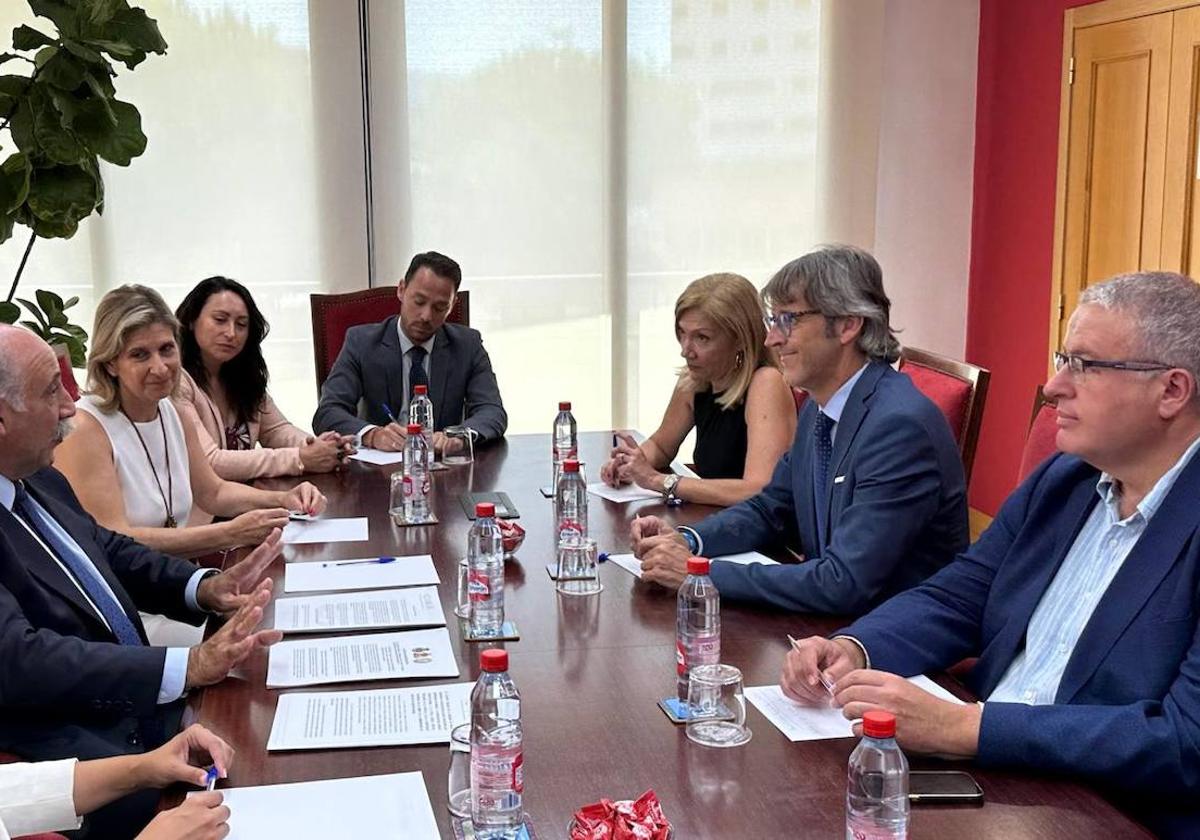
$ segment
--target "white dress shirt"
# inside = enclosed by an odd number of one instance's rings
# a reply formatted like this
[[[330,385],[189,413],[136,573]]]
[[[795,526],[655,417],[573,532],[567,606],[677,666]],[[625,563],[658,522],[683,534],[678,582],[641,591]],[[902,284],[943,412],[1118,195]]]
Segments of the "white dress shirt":
[[[32,763],[0,764],[0,840],[36,833],[74,830],[81,827],[82,819],[76,815],[73,796],[75,759]]]
[[[398,422],[407,425],[409,385],[412,357],[409,352],[413,347],[417,346],[404,332],[399,318],[397,318],[396,327],[402,354],[402,401],[399,408],[388,406],[389,410],[395,411],[395,416]],[[431,369],[430,365],[431,355],[436,337],[436,333],[420,345],[426,352],[424,363],[427,381],[431,381],[430,373]],[[372,429],[376,428],[376,424],[365,424],[356,434],[356,445],[363,446],[363,436]]]

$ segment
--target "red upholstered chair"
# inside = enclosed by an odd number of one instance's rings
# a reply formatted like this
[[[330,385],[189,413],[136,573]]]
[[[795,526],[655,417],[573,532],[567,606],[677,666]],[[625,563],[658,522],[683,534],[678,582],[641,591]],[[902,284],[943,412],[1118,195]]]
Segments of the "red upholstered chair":
[[[318,394],[342,347],[347,330],[353,326],[381,321],[399,312],[400,308],[394,285],[341,294],[311,294],[310,299],[313,333],[316,381]],[[469,292],[459,291],[447,321],[469,326]]]
[[[1046,398],[1040,385],[1038,387],[1034,401],[1030,424],[1020,461],[1019,474],[1019,481],[1023,481],[1045,460],[1056,451],[1057,413],[1055,405]]]
[[[918,389],[942,410],[958,443],[967,481],[969,485],[986,398],[990,372],[985,369],[916,348],[906,347],[902,349],[899,370],[910,377]]]
[[[68,840],[63,835],[55,833],[43,833],[45,834],[25,835],[14,839],[17,840]]]
[[[63,384],[66,391],[72,399],[77,401],[81,395],[71,365],[69,356],[59,355],[58,360]]]

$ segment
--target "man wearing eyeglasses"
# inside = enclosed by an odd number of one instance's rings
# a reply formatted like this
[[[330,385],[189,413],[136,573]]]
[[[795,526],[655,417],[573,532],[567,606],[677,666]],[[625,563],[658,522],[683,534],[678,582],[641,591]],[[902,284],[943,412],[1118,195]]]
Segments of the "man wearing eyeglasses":
[[[1200,837],[1200,640],[1196,635],[1200,603],[1200,406],[1200,286],[1179,274],[1131,274],[1085,289],[1045,392],[1059,410],[1055,453],[1009,497],[992,525],[970,549],[922,585],[893,598],[831,639],[805,638],[787,657],[781,681],[785,692],[800,702],[823,706],[831,700],[820,679],[833,681],[833,701],[852,720],[873,707],[897,714],[897,736],[905,750],[973,757],[982,764],[1078,775],[1108,788],[1162,836]],[[979,657],[967,680],[983,704],[956,705],[931,697],[901,677],[944,669],[968,657]]]
[[[631,527],[635,554],[642,559],[643,579],[677,587],[685,574],[688,555],[716,558],[709,572],[722,597],[767,604],[785,609],[857,615],[892,595],[918,583],[948,563],[968,542],[967,508],[962,463],[949,426],[940,410],[889,364],[899,356],[899,346],[889,322],[890,302],[884,291],[880,266],[870,254],[853,247],[833,246],[802,256],[779,269],[762,294],[772,308],[766,344],[776,349],[788,383],[809,392],[792,447],[778,463],[770,483],[759,494],[693,526],[672,531],[657,517],[638,518]],[[779,565],[722,563],[720,556],[785,546],[808,558],[804,562]]]

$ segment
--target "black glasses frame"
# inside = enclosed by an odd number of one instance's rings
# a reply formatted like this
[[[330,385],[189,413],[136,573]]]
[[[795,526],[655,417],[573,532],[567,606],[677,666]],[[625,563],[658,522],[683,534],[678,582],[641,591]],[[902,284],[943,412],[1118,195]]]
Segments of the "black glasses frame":
[[[1055,351],[1052,355],[1055,371],[1060,371],[1066,366],[1072,375],[1079,375],[1091,369],[1100,369],[1139,372],[1149,372],[1170,370],[1174,367],[1157,362],[1148,362],[1088,359],[1081,356]]]

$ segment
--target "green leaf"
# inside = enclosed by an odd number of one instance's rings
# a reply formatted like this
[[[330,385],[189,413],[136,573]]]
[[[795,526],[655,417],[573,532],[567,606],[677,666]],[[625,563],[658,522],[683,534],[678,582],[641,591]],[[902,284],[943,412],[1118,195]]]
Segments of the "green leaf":
[[[80,298],[77,296],[72,296],[62,303],[62,310],[64,311],[78,304]]]
[[[97,186],[95,176],[78,166],[58,166],[51,168],[33,170],[27,205],[34,215],[33,223],[34,229],[41,236],[68,238],[73,234],[78,222],[92,213],[97,201]]]
[[[39,148],[49,157],[56,162],[66,164],[77,164],[87,156],[88,151],[72,131],[63,124],[63,117],[39,84],[35,83],[30,98],[34,121],[34,137]]]
[[[57,294],[48,290],[40,289],[35,291],[35,297],[39,305],[47,317],[53,327],[53,316],[62,312],[62,298]]]
[[[73,366],[83,367],[86,363],[86,351],[82,342],[76,337],[55,331],[47,334],[44,338],[51,346],[60,345],[67,347]]]
[[[6,53],[0,53],[0,66],[1,66],[9,61],[16,60],[25,59],[25,57],[14,53],[4,52]]]
[[[77,325],[68,323],[62,328],[67,331],[67,332],[85,342],[89,334],[82,328]]]
[[[12,44],[14,49],[26,51],[56,43],[54,39],[27,25],[21,25],[14,29],[12,35]]]
[[[39,72],[38,79],[64,91],[74,91],[84,83],[85,75],[85,67],[67,51],[55,49],[55,54],[43,63]]]
[[[106,64],[102,67],[92,67],[85,77],[85,81],[96,97],[107,100],[115,97],[115,89],[111,79],[111,72]]]
[[[26,200],[29,190],[31,168],[27,156],[19,152],[8,157],[0,167],[0,212],[6,216],[17,208]]]
[[[146,59],[148,53],[163,54],[167,47],[156,22],[141,9],[127,8],[116,13],[108,23],[101,27],[90,27],[83,40],[90,45],[110,53],[116,59],[131,69]]]
[[[17,298],[18,302],[38,321],[36,326],[39,332],[43,332],[49,328],[48,324],[38,305],[26,299],[21,298]]]
[[[38,143],[34,135],[34,119],[31,105],[27,99],[21,99],[18,104],[16,111],[12,115],[9,127],[13,141],[20,150],[31,156],[39,151]]]
[[[14,228],[16,220],[16,213],[0,216],[0,244],[2,244],[11,238]]]
[[[24,320],[19,323],[44,338],[44,330],[36,322],[29,320]]]
[[[30,77],[26,76],[11,74],[0,76],[0,93],[17,98],[24,96],[31,82]]]
[[[20,316],[20,309],[17,305],[7,301],[0,301],[0,323],[11,324],[15,323]]]
[[[80,29],[77,9],[65,3],[54,0],[28,0],[29,6],[37,16],[48,18],[55,23],[62,34],[75,36]]]
[[[126,0],[92,0],[89,4],[90,10],[87,22],[92,25],[101,25],[107,22],[120,10],[129,8]]]
[[[73,123],[73,128],[87,145],[90,150],[108,162],[122,166],[128,166],[134,157],[139,157],[145,150],[148,140],[142,130],[140,114],[134,105],[118,100],[111,101],[111,109],[118,122],[115,126],[108,123],[107,114],[97,100],[87,100],[81,104]]]
[[[63,37],[62,42],[64,47],[73,54],[82,59],[92,64],[102,64],[107,66],[107,62],[104,58],[101,53],[87,46],[72,38]]]

